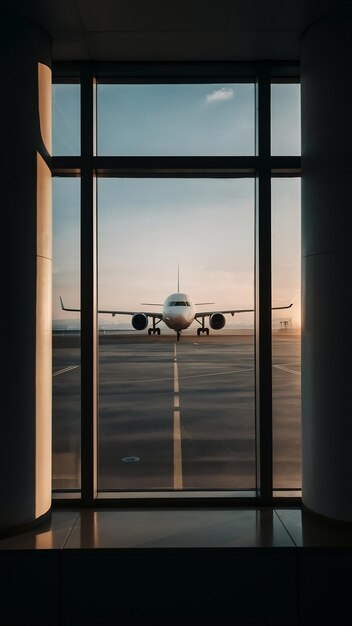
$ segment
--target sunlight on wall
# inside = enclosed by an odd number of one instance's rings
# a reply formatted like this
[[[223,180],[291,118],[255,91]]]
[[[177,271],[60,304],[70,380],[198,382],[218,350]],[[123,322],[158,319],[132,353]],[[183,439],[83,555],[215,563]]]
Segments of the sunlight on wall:
[[[38,63],[38,102],[40,127],[42,139],[45,146],[50,155],[52,154],[52,114],[51,91],[52,73],[50,68],[42,63]]]
[[[51,419],[52,397],[52,288],[52,208],[51,185],[51,172],[42,157],[37,153],[37,253],[36,300],[36,509],[35,513],[37,518],[47,512],[51,505]]]

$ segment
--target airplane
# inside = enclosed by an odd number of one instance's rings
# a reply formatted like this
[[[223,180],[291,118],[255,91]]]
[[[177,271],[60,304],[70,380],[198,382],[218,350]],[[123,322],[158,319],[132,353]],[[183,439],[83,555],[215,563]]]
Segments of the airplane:
[[[101,314],[111,314],[113,318],[117,315],[128,315],[132,316],[131,322],[134,329],[139,331],[146,330],[150,317],[152,321],[152,328],[148,328],[148,335],[156,334],[160,336],[160,328],[157,326],[163,321],[167,327],[175,331],[177,335],[177,341],[180,341],[181,331],[187,329],[195,320],[200,326],[197,330],[197,337],[204,333],[209,336],[209,329],[205,324],[206,318],[209,318],[209,325],[212,330],[220,330],[225,327],[226,322],[225,315],[229,314],[232,316],[239,313],[243,313],[254,312],[254,309],[235,309],[203,311],[196,311],[196,306],[210,305],[215,303],[193,303],[190,297],[185,293],[179,291],[179,276],[178,281],[177,292],[170,294],[165,300],[163,304],[157,303],[141,303],[141,306],[161,306],[163,311],[159,312],[145,310],[141,311],[97,310]],[[72,311],[77,312],[81,309],[68,308],[64,306],[62,299],[60,295],[61,308],[65,311]],[[293,301],[290,305],[278,307],[273,307],[272,310],[279,310],[288,309],[293,306]]]

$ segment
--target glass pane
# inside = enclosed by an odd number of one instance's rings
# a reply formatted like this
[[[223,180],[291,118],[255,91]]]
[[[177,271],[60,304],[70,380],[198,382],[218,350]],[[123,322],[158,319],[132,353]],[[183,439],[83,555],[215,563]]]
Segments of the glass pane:
[[[52,84],[52,91],[53,113],[53,156],[74,156],[80,154],[80,84],[64,84]]]
[[[80,308],[80,180],[76,178],[53,178],[53,185],[53,489],[80,489],[80,318],[80,313],[62,310],[60,296],[66,308]]]
[[[273,307],[284,306],[293,303],[292,307],[288,309],[273,311],[273,342],[272,346],[273,360],[273,442],[274,470],[274,489],[301,489],[301,299],[301,220],[300,179],[272,179],[272,279]]]
[[[100,179],[98,187],[99,264],[98,268],[99,310],[112,312],[100,315],[99,366],[99,490],[190,489],[255,489],[254,347],[254,312],[221,315],[221,311],[254,307],[254,182],[250,180],[136,179]],[[210,319],[205,316],[205,325],[211,333],[196,333],[202,327],[194,319],[194,311],[217,313]],[[156,318],[155,333],[151,334],[154,314]],[[176,331],[184,325],[179,342]]]
[[[272,123],[271,144],[271,154],[275,156],[299,156],[301,153],[301,130],[300,107],[300,84],[279,84],[272,84],[271,91],[271,119]]]
[[[171,155],[175,156],[208,155],[254,155],[254,84],[132,84],[125,85],[99,84],[97,89],[98,105],[98,154],[103,155],[140,155],[144,156]]]

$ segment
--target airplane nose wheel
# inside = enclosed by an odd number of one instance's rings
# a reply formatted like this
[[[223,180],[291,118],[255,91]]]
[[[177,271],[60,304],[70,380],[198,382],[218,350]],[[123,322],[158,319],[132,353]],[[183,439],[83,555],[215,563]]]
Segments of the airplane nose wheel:
[[[180,340],[181,332],[179,331],[177,331],[177,342]]]

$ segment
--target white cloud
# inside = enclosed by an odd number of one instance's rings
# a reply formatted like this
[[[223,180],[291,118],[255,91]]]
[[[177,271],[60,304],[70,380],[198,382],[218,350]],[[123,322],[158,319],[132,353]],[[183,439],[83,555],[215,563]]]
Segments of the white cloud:
[[[229,100],[233,98],[234,96],[234,92],[233,88],[229,88],[223,87],[221,89],[213,91],[212,93],[207,95],[206,98],[207,102],[211,103],[214,102],[219,102]]]

